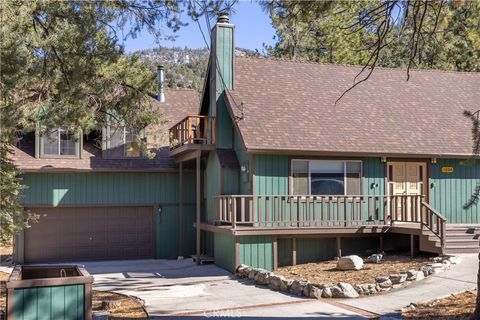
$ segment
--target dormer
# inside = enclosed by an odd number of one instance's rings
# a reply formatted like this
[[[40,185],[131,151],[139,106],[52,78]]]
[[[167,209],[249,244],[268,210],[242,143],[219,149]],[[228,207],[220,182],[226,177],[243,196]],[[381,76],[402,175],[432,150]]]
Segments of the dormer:
[[[102,129],[102,157],[105,159],[122,159],[143,158],[142,150],[144,150],[142,144],[146,143],[144,130],[139,130],[127,125],[123,121],[119,121],[107,115],[106,125]]]
[[[47,129],[43,128],[38,123],[35,135],[35,158],[66,158],[79,159],[81,158],[82,140],[82,135],[81,130],[76,130],[63,127],[60,127],[52,129]]]

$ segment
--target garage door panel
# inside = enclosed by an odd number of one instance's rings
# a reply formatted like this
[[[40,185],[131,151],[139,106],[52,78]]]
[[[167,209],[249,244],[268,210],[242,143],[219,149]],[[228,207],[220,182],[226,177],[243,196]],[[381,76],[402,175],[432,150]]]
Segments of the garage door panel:
[[[153,207],[126,207],[108,207],[28,208],[40,215],[40,221],[25,231],[25,262],[80,260],[122,259],[143,258],[154,258],[154,226]]]

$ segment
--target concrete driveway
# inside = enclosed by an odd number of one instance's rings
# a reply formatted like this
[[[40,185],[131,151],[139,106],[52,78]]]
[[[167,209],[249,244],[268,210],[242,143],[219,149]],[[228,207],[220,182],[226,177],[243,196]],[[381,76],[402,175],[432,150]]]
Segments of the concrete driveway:
[[[203,317],[260,319],[267,318],[286,318],[290,319],[306,317],[313,318],[364,319],[374,314],[366,313],[359,309],[333,301],[329,302],[296,297],[254,286],[250,282],[234,280],[232,274],[214,265],[208,265],[196,266],[190,258],[182,260],[147,260],[92,262],[80,262],[95,278],[94,289],[101,290],[109,290],[138,297],[145,301],[146,310],[152,318],[161,317],[186,319]]]

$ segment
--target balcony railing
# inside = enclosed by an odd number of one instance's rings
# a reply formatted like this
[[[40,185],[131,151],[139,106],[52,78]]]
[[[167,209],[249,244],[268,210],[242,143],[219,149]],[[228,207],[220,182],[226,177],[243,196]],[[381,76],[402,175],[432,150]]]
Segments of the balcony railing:
[[[320,228],[353,227],[373,225],[390,225],[394,222],[408,222],[419,223],[440,238],[443,247],[446,220],[441,214],[437,212],[424,201],[424,196],[418,195],[397,195],[393,196],[383,195],[335,196],[287,195],[265,195],[261,196],[243,195],[227,195],[214,197],[213,206],[214,223],[222,225],[230,225],[235,228],[240,226],[258,228]]]
[[[215,144],[215,118],[213,117],[196,115],[197,116],[187,116],[169,129],[170,151],[184,145],[191,144]]]

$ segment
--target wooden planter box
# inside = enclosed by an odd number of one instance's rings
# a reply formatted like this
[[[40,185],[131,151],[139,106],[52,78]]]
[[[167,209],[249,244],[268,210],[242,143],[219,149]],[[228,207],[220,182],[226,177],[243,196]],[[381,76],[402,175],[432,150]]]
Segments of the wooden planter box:
[[[73,319],[77,320],[86,319],[91,319],[92,315],[92,288],[93,278],[82,266],[72,265],[29,265],[15,267],[6,284],[7,290],[7,320],[26,319],[38,319],[42,318],[51,319]]]

